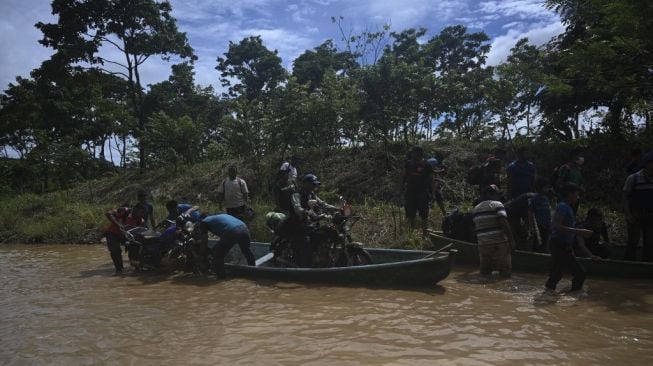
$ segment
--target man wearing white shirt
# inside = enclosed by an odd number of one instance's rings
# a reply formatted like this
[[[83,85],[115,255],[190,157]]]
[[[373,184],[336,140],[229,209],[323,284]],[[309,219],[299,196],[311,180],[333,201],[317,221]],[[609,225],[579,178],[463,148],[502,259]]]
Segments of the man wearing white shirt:
[[[287,161],[282,164],[279,170],[284,171],[288,171],[289,179],[289,180],[296,181],[297,179],[298,174],[297,167],[297,158],[296,156],[292,156],[289,162]]]
[[[245,221],[245,210],[249,192],[245,180],[237,176],[237,167],[233,165],[229,167],[228,173],[228,177],[222,181],[218,188],[220,206],[224,202],[226,213],[242,220]]]

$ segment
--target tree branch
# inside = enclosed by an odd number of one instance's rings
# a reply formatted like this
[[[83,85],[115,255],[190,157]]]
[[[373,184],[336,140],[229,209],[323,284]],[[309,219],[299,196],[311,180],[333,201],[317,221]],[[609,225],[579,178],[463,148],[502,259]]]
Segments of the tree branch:
[[[113,45],[122,52],[124,53],[125,51],[122,47],[115,42],[105,37],[101,37],[100,40],[111,44]]]
[[[118,62],[105,59],[101,57],[98,58],[103,62],[104,62],[119,66],[125,69],[125,70],[129,70],[128,67]]]

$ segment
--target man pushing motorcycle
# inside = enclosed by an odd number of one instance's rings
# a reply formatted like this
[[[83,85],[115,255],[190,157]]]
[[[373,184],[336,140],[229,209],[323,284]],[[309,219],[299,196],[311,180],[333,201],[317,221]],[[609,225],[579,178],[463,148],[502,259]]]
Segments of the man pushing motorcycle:
[[[203,218],[200,223],[200,256],[201,260],[200,265],[202,272],[207,272],[208,233],[210,232],[218,236],[220,239],[218,243],[213,249],[213,270],[217,278],[221,279],[225,277],[224,259],[226,255],[234,245],[238,245],[240,249],[247,261],[248,265],[255,266],[255,259],[250,247],[251,240],[249,231],[245,223],[237,218],[228,214],[218,214]]]

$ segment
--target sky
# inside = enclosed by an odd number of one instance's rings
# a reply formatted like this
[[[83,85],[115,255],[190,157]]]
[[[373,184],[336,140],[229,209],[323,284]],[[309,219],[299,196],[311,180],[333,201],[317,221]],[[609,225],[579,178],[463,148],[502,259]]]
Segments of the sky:
[[[306,50],[313,49],[330,38],[339,45],[341,36],[337,26],[331,22],[331,17],[343,16],[342,25],[345,31],[358,33],[365,29],[378,29],[384,24],[391,24],[391,31],[399,32],[405,29],[423,27],[428,30],[427,38],[437,35],[444,27],[461,24],[467,26],[469,32],[483,31],[490,37],[492,48],[487,60],[488,65],[496,65],[503,61],[519,38],[527,37],[536,45],[541,45],[565,30],[558,16],[545,8],[542,0],[516,0],[494,1],[472,0],[307,0],[295,1],[267,0],[171,0],[173,13],[180,31],[185,32],[198,58],[195,64],[197,83],[205,86],[212,85],[220,91],[216,59],[227,51],[230,41],[236,43],[246,37],[260,35],[266,48],[277,51],[287,69],[292,70],[292,61]],[[18,76],[26,77],[52,54],[52,50],[44,47],[37,42],[43,36],[33,25],[38,22],[53,23],[57,20],[51,13],[51,0],[0,0],[0,82],[3,91]],[[152,57],[142,66],[141,75],[144,84],[153,84],[167,79],[174,59],[168,62]]]

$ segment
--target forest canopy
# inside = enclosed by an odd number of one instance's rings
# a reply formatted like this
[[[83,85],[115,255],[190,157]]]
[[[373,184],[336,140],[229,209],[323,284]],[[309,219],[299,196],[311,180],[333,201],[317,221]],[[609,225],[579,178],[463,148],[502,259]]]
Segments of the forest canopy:
[[[57,189],[119,169],[173,166],[239,156],[257,158],[312,149],[326,150],[367,145],[409,144],[440,139],[487,140],[570,141],[601,133],[620,140],[651,131],[653,84],[653,3],[645,0],[547,0],[546,6],[560,15],[566,31],[539,47],[522,38],[515,44],[505,62],[497,66],[486,65],[491,39],[483,32],[472,32],[463,25],[450,25],[431,37],[425,28],[394,30],[389,26],[323,42],[292,60],[292,69],[286,69],[276,50],[268,49],[257,35],[229,42],[227,53],[216,55],[215,77],[223,87],[222,93],[195,83],[194,52],[185,34],[178,29],[168,1],[140,0],[115,0],[79,1],[53,0],[52,7],[57,23],[35,25],[44,34],[40,43],[55,53],[27,78],[17,77],[0,96],[0,143],[4,148],[2,167],[7,184],[0,189],[42,192]],[[169,79],[145,88],[139,74],[141,65],[154,57],[173,57],[183,61],[172,65]],[[124,56],[120,61],[109,59],[105,47],[112,47]],[[333,26],[341,30],[342,17],[333,17]],[[582,118],[592,117],[589,127],[583,128]]]

